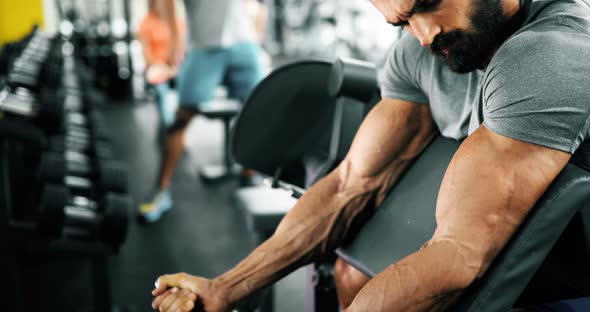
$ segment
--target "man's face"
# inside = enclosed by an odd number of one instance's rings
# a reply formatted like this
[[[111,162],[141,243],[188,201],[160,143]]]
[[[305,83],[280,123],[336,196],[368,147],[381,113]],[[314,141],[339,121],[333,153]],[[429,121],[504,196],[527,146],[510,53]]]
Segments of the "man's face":
[[[495,50],[505,38],[507,19],[503,14],[502,7],[499,0],[372,0],[372,2],[391,24],[404,27],[407,32],[418,38],[423,46],[429,47],[432,52],[444,58],[452,71],[464,73],[480,68],[484,68]]]

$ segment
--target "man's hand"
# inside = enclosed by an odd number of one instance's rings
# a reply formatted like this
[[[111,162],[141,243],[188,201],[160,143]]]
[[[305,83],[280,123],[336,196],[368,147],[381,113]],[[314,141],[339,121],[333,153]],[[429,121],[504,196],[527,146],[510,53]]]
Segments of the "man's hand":
[[[154,310],[172,312],[186,312],[191,311],[195,306],[195,302],[198,296],[189,291],[184,289],[173,288],[166,291],[157,297],[152,303],[152,307]]]
[[[182,309],[184,305],[189,306],[188,301],[194,296],[194,300],[189,301],[195,302],[197,300],[203,307],[206,312],[223,312],[228,310],[230,305],[227,301],[224,293],[214,285],[212,280],[194,276],[184,273],[160,276],[156,282],[156,288],[151,292],[157,298],[152,302],[152,307],[161,311],[191,311]],[[175,287],[185,291],[173,291]],[[180,310],[174,310],[175,307],[180,307]]]

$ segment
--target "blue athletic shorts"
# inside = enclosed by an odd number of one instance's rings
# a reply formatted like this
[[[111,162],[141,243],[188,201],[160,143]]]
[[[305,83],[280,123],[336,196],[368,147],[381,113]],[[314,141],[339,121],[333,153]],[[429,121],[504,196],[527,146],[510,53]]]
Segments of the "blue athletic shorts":
[[[249,94],[263,77],[263,73],[260,55],[260,47],[255,43],[240,43],[229,47],[219,48],[191,49],[181,66],[178,79],[179,106],[196,109],[203,108],[213,99],[215,90],[221,85],[227,88],[229,98],[245,101]]]

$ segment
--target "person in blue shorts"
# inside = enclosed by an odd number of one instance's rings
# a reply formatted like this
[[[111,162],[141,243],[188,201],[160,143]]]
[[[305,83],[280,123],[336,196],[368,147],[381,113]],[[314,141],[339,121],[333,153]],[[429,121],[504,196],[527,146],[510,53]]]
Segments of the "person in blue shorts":
[[[221,85],[227,86],[228,98],[244,101],[263,76],[258,38],[253,18],[245,14],[245,1],[227,0],[208,1],[204,0],[184,0],[188,30],[188,50],[186,55],[181,51],[176,51],[174,43],[169,54],[171,66],[175,66],[182,60],[178,77],[179,106],[175,121],[169,129],[163,162],[157,187],[148,202],[141,205],[138,214],[147,222],[157,221],[163,213],[171,209],[173,204],[170,189],[172,176],[185,146],[185,131],[191,120],[213,100],[216,89]],[[174,0],[165,0],[167,10],[174,16]],[[174,40],[181,40],[172,23],[169,25]]]

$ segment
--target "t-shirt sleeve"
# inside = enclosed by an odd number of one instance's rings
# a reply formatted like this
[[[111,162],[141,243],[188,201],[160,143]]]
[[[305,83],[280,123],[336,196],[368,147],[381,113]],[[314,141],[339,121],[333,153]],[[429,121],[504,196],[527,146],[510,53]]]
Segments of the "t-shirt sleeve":
[[[512,38],[503,45],[488,67],[485,77],[482,91],[484,124],[489,130],[504,136],[570,153],[574,153],[588,135],[590,108],[589,90],[590,86],[590,48],[588,35],[577,34],[573,32],[527,32]]]
[[[424,48],[421,47],[416,39],[406,34],[397,41],[392,48],[384,69],[380,77],[381,91],[382,98],[389,98],[409,101],[411,102],[424,104],[428,103],[428,98],[420,87],[418,76],[420,59],[424,52]]]

